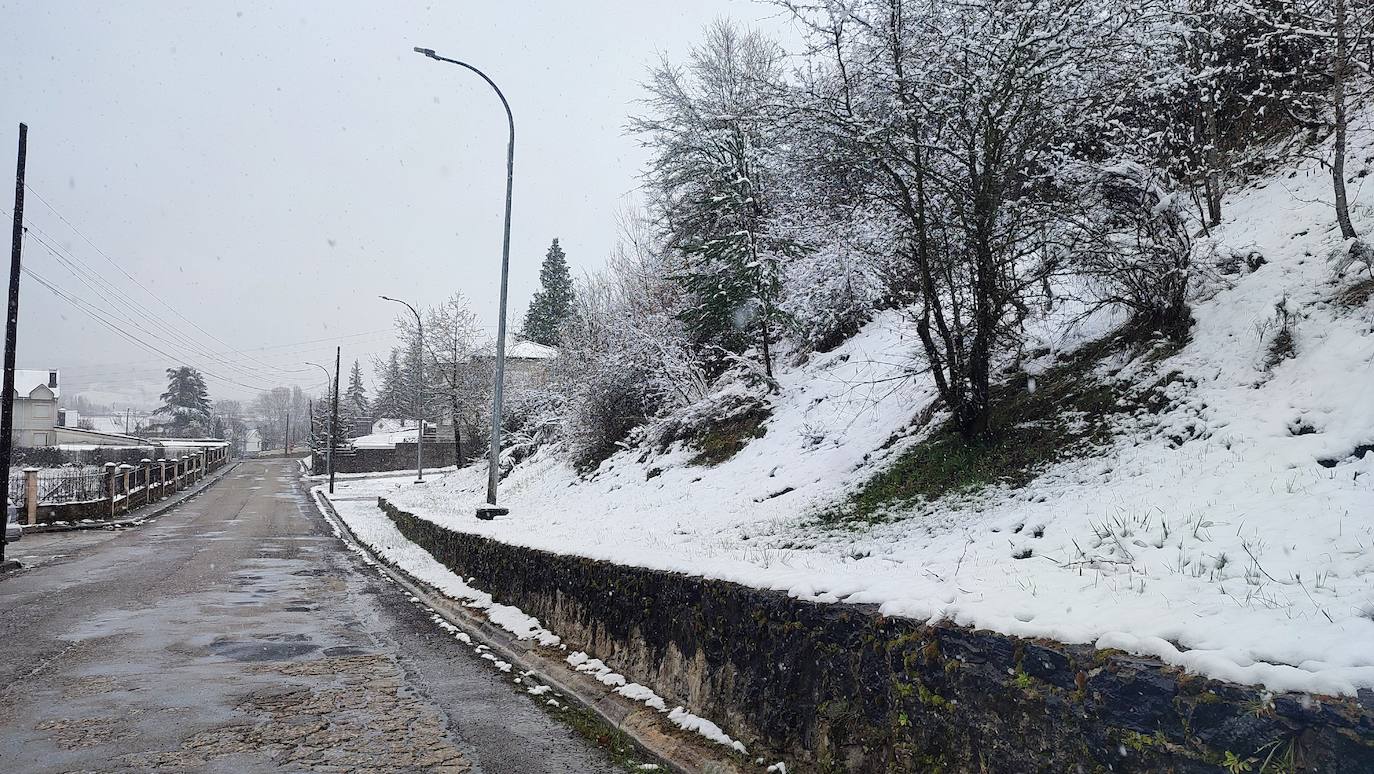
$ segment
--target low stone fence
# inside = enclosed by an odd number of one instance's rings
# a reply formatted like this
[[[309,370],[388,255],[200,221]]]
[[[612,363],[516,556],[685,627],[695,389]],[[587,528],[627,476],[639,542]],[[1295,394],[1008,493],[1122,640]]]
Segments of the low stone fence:
[[[751,756],[769,754],[787,759],[789,771],[1222,772],[1231,771],[1374,771],[1374,693],[1363,690],[1356,699],[1281,693],[1204,679],[1149,659],[1123,653],[883,616],[873,606],[814,603],[743,585],[535,550],[442,528],[379,500],[379,504],[404,535],[474,585],[540,619],[569,645],[602,660],[626,677],[717,722],[749,747]]]
[[[23,492],[12,492],[13,497],[24,504],[28,525],[88,520],[111,520],[134,509],[165,498],[192,485],[229,462],[228,448],[209,449],[171,459],[144,459],[136,464],[107,463],[101,473],[93,474],[100,478],[98,498],[56,501],[46,501],[39,485],[38,468],[25,468]]]
[[[362,449],[336,450],[334,459],[335,473],[359,473],[396,471],[416,468],[416,445],[412,443],[398,443],[395,448],[385,449],[366,448]],[[454,442],[426,441],[423,448],[423,464],[428,469],[455,465],[455,446]],[[312,458],[312,474],[317,475],[328,473],[324,451],[314,451]]]

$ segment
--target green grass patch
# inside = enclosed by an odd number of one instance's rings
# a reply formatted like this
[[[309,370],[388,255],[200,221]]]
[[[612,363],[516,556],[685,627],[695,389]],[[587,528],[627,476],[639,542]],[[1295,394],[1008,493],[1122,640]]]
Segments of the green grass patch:
[[[691,445],[699,451],[688,463],[697,466],[714,466],[728,460],[741,450],[752,440],[763,437],[766,432],[765,424],[771,415],[770,409],[760,406],[706,425],[691,439]]]
[[[1037,376],[1034,390],[1029,389],[1024,377],[1000,385],[994,390],[990,420],[991,432],[982,440],[965,440],[948,421],[858,488],[847,500],[822,517],[822,521],[831,524],[878,522],[889,508],[1000,485],[1016,488],[1025,485],[1056,461],[1092,453],[1111,439],[1114,417],[1143,410],[1156,413],[1168,406],[1161,394],[1162,388],[1180,376],[1172,374],[1143,389],[1098,377],[1095,367],[1105,355],[1129,350],[1149,363],[1159,362],[1181,346],[1158,338],[1144,341],[1121,336],[1086,346],[1073,356]]]
[[[558,707],[550,705],[536,697],[532,697],[540,707],[557,720],[568,726],[590,743],[604,751],[614,764],[622,770],[643,773],[642,764],[659,762],[646,754],[633,739],[619,729],[610,725],[594,712],[571,703],[560,697]],[[669,768],[659,763],[658,771],[667,772]]]

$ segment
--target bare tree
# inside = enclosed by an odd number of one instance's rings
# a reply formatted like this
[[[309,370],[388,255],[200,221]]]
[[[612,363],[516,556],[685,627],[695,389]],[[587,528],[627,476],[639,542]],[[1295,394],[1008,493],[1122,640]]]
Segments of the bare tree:
[[[993,359],[1029,312],[1027,301],[1066,252],[1055,247],[1063,229],[1057,173],[1066,160],[1085,152],[1084,137],[1105,136],[1122,83],[1134,71],[1125,66],[1120,33],[1131,17],[1110,4],[1080,0],[1032,0],[1017,4],[1015,14],[995,0],[924,4],[897,0],[863,0],[852,4],[831,3],[820,9],[791,6],[811,27],[817,50],[829,50],[833,62],[807,80],[805,106],[823,135],[863,174],[846,171],[849,186],[888,215],[894,227],[893,303],[909,307],[933,379],[961,434],[970,440],[988,433]]]

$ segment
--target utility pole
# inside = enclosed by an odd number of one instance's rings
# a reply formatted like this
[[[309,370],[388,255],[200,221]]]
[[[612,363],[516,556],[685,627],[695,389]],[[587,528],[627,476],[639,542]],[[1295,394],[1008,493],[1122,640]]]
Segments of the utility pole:
[[[327,456],[327,462],[329,477],[329,493],[334,494],[335,469],[333,459],[333,453],[337,437],[338,419],[339,383],[341,352],[341,347],[336,347],[336,366],[335,366],[329,438],[329,448]]]
[[[12,254],[9,283],[3,370],[3,399],[0,403],[0,464],[5,472],[0,480],[0,498],[6,506],[6,532],[8,528],[9,484],[9,470],[12,457],[15,362],[23,232],[24,183],[26,161],[27,125],[20,122],[19,129],[12,239]],[[0,533],[0,568],[5,565],[6,534]]]
[[[284,444],[284,457],[290,455],[290,441],[291,419],[290,409],[288,409],[286,413],[285,433]]]

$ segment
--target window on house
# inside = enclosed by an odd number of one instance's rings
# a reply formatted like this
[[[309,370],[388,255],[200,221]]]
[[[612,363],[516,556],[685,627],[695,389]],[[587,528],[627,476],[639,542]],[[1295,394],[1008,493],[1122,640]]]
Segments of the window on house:
[[[44,402],[36,402],[34,406],[32,414],[35,418],[49,418],[52,416],[51,411],[51,404]]]
[[[33,444],[36,446],[47,446],[49,443],[49,434],[45,432],[38,432],[33,434]]]

